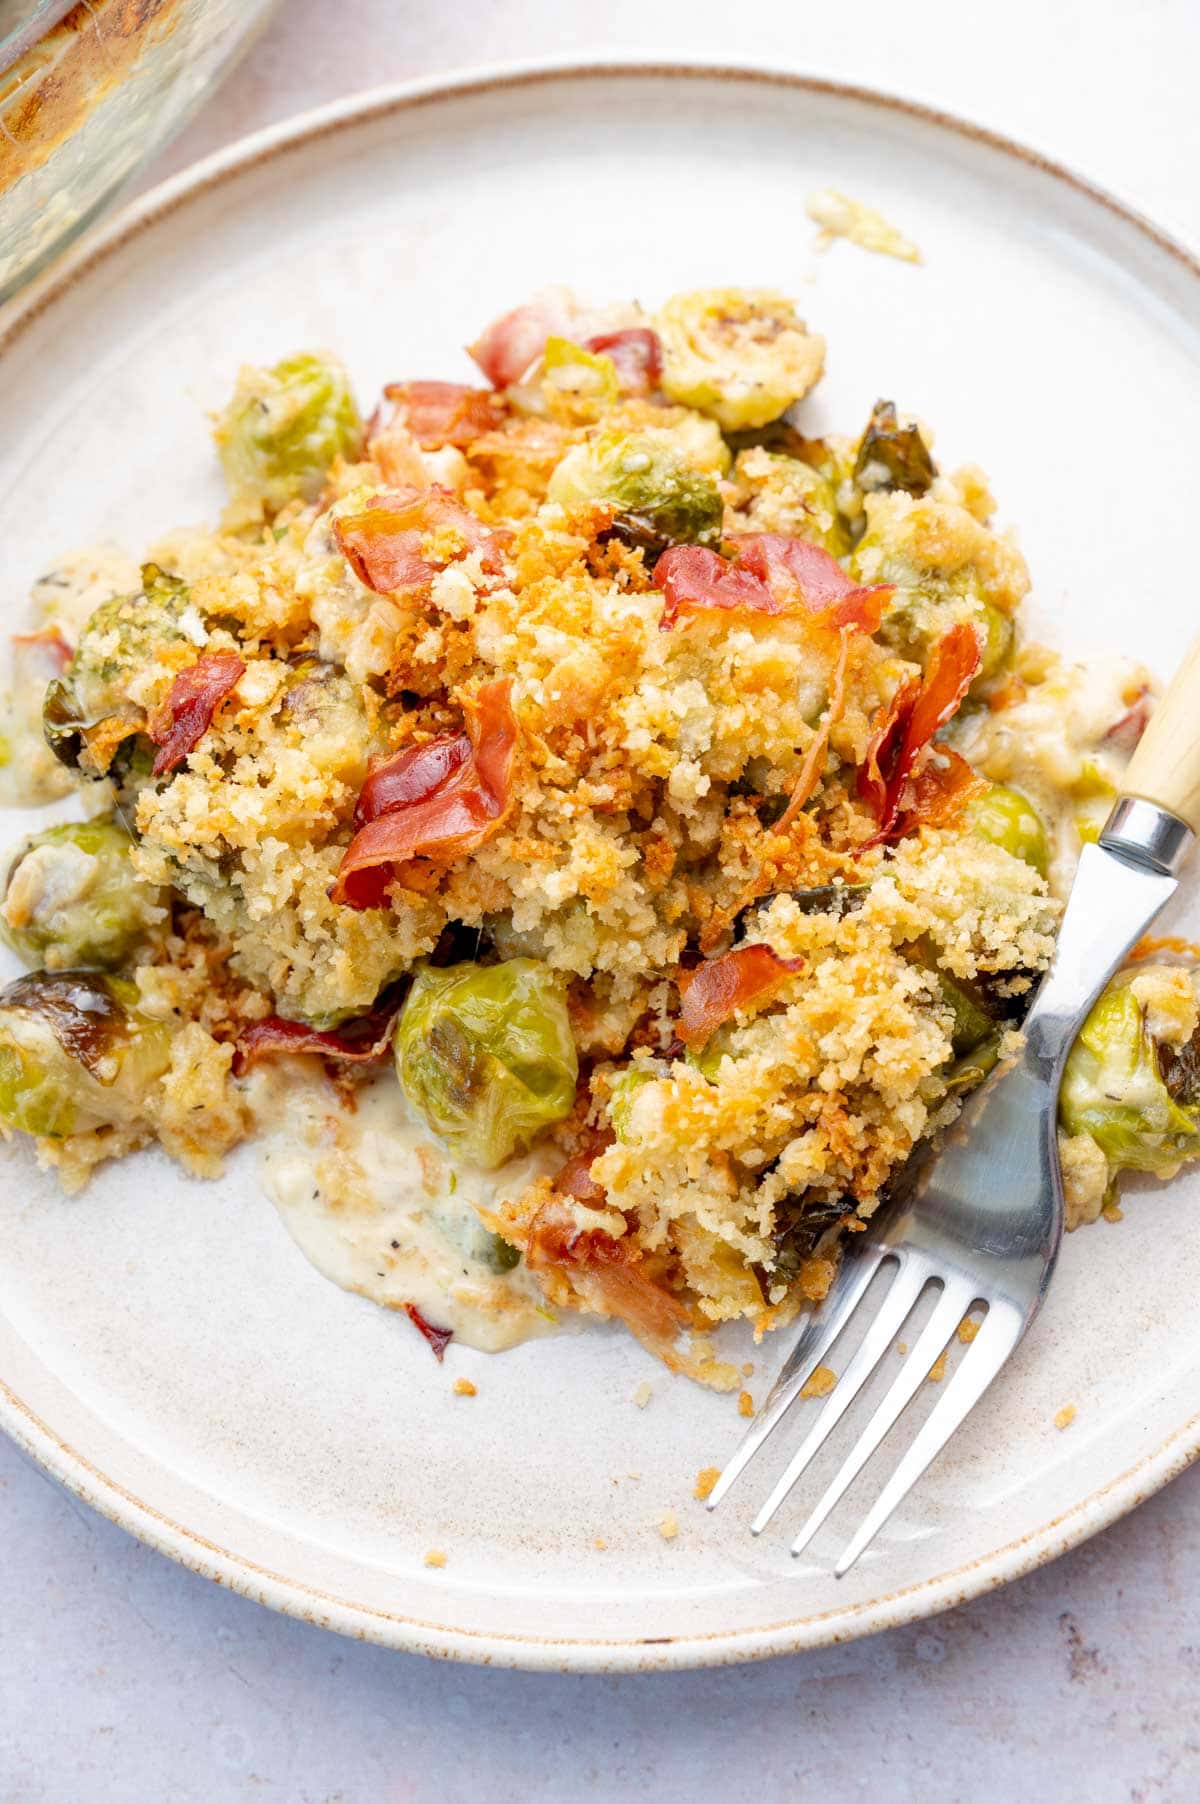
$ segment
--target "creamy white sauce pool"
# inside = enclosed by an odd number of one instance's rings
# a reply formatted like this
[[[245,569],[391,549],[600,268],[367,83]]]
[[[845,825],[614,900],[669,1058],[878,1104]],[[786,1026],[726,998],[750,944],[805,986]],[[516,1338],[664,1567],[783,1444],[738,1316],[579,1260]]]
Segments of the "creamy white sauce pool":
[[[535,1178],[561,1162],[553,1151],[536,1150],[489,1173],[454,1160],[408,1107],[390,1069],[358,1088],[355,1108],[348,1108],[312,1060],[296,1060],[290,1072],[267,1068],[256,1076],[255,1110],[262,1125],[260,1168],[264,1184],[294,1239],[316,1268],[338,1285],[396,1310],[411,1302],[432,1325],[451,1329],[464,1344],[486,1351],[500,1351],[557,1325],[538,1285],[522,1264],[498,1273],[489,1259],[492,1240],[475,1210],[516,1199]]]

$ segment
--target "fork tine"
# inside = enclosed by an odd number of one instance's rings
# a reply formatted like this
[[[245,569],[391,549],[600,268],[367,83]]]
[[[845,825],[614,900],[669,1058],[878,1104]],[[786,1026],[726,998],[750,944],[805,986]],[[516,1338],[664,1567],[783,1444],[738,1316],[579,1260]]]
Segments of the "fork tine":
[[[1026,1325],[1020,1311],[1007,1301],[990,1304],[988,1316],[941,1397],[835,1567],[835,1577],[844,1577],[981,1397],[1021,1339]]]
[[[762,1532],[871,1375],[934,1274],[927,1260],[907,1254],[902,1260],[878,1312],[864,1338],[810,1432],[780,1478],[753,1523],[750,1531],[756,1535]]]
[[[708,1511],[715,1508],[769,1435],[780,1422],[806,1382],[837,1339],[883,1260],[896,1255],[885,1245],[872,1241],[861,1250],[846,1248],[830,1291],[821,1305],[809,1315],[798,1342],[782,1368],[754,1422],[728,1462],[707,1501]]]
[[[793,1542],[791,1551],[795,1556],[804,1549],[870,1458],[924,1382],[931,1367],[947,1343],[977,1292],[969,1281],[948,1278],[938,1302],[894,1382],[881,1401],[851,1451]]]

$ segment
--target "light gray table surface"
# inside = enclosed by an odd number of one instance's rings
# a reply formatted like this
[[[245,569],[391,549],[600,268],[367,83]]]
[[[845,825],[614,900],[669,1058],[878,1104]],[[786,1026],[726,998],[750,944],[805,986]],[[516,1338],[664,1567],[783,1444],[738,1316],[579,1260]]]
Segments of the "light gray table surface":
[[[980,1804],[985,1801],[1187,1804],[1200,1799],[1200,1472],[1193,1470],[1106,1534],[1013,1586],[932,1621],[846,1646],[732,1671],[611,1679],[531,1676],[427,1662],[342,1640],[228,1594],[144,1548],[61,1491],[0,1439],[0,1804],[223,1804],[224,1800],[275,1799],[304,1804],[532,1804],[552,1798],[687,1800],[875,1800],[890,1804]],[[152,181],[265,122],[367,85],[479,63],[539,56],[635,53],[774,64],[891,89],[970,116],[1071,162],[1194,242],[1200,242],[1200,7],[1192,0],[858,0],[842,9],[805,0],[754,0],[739,7],[702,0],[610,0],[602,9],[567,0],[339,0],[289,0],[255,53],[149,174]]]

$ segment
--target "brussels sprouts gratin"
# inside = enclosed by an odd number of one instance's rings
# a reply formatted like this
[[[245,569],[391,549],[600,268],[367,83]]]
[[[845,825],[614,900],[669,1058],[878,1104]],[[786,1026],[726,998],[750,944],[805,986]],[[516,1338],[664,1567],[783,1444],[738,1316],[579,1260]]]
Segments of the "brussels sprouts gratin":
[[[308,352],[242,374],[215,434],[231,497],[220,529],[173,533],[137,568],[115,549],[76,553],[35,586],[36,623],[17,639],[3,751],[8,800],[72,801],[9,858],[0,932],[25,969],[0,996],[0,1113],[73,1190],[96,1165],[155,1139],[189,1170],[211,1176],[238,1141],[256,1135],[265,1184],[305,1252],[337,1282],[408,1314],[440,1355],[449,1334],[497,1349],[580,1312],[619,1319],[672,1366],[718,1386],[738,1383],[705,1334],[737,1317],[773,1329],[827,1289],[841,1237],[859,1228],[915,1145],[951,1120],[963,1095],[1011,1048],[1053,940],[1080,841],[1095,836],[1149,708],[1149,679],[1138,666],[1073,667],[1017,636],[1027,571],[977,468],[939,469],[928,429],[882,399],[856,438],[809,437],[799,404],[821,376],[825,346],[779,293],[722,289],[594,314],[556,290],[497,320],[471,349],[488,385],[396,381],[365,422],[336,359]],[[1181,953],[1135,961],[1104,993],[1072,1053],[1061,1100],[1062,1149],[1072,1225],[1109,1211],[1123,1170],[1169,1173],[1200,1150],[1200,975]]]

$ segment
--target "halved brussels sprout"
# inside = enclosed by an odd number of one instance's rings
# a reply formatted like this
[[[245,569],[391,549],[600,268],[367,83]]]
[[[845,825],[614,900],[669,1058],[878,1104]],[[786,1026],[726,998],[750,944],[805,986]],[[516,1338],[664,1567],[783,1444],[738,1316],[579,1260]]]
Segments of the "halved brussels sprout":
[[[130,683],[153,665],[163,647],[188,638],[182,620],[191,598],[183,580],[149,563],[142,567],[142,588],[136,594],[116,597],[101,604],[86,621],[74,654],[61,677],[47,686],[43,706],[43,727],[47,743],[62,763],[91,775],[106,773],[119,746],[145,726],[145,710],[129,698]]]
[[[548,488],[548,498],[571,510],[599,502],[616,508],[611,528],[624,542],[641,547],[655,557],[670,545],[685,542],[714,547],[720,542],[724,506],[715,480],[687,463],[663,437],[649,433],[606,435],[571,449],[553,472]]]
[[[397,1075],[408,1099],[444,1143],[485,1169],[494,1169],[536,1139],[547,1127],[565,1118],[574,1104],[578,1066],[568,1015],[564,980],[541,961],[518,957],[490,967],[467,964],[419,970],[395,1030],[394,1052]]]
[[[991,603],[983,600],[978,624],[981,644],[981,664],[969,692],[973,698],[985,692],[1010,665],[1015,644],[1015,628],[1011,617]]]
[[[155,1086],[171,1064],[171,1030],[163,1023],[151,1020],[139,1011],[137,987],[123,980],[86,971],[28,974],[0,992],[0,1117],[14,1128],[36,1136],[57,1138],[107,1127],[131,1125],[146,1117],[153,1104]]]
[[[610,357],[590,352],[566,338],[551,336],[547,341],[540,368],[540,389],[551,415],[568,423],[585,423],[594,421],[620,398],[617,368]]]
[[[1200,1155],[1200,1103],[1181,1103],[1172,1095],[1161,1069],[1159,1051],[1148,1029],[1145,1012],[1131,986],[1137,970],[1127,970],[1114,979],[1091,1010],[1067,1059],[1059,1099],[1059,1125],[1067,1135],[1089,1134],[1108,1160],[1110,1178],[1126,1168],[1169,1176],[1183,1159]]]
[[[649,1082],[654,1081],[656,1073],[639,1066],[630,1066],[615,1075],[611,1082],[608,1106],[608,1117],[617,1140],[626,1144],[630,1136],[632,1103],[636,1092]]]
[[[28,966],[59,970],[82,966],[112,969],[122,964],[151,928],[165,919],[164,892],[136,877],[130,861],[131,840],[125,828],[111,818],[62,824],[28,839],[10,868],[0,909],[0,936]]]
[[[776,291],[721,288],[680,293],[667,301],[654,322],[663,347],[663,391],[672,400],[712,416],[726,431],[757,427],[776,419],[815,385],[824,367],[824,339],[808,330],[789,299]]]
[[[298,353],[267,369],[247,365],[240,371],[235,391],[215,430],[220,459],[235,510],[249,520],[272,517],[293,500],[312,501],[320,494],[329,468],[338,454],[352,462],[362,447],[362,424],[345,369],[337,360],[324,354]]]
[[[971,830],[979,837],[1002,848],[1030,865],[1045,877],[1048,868],[1049,850],[1045,826],[1036,808],[1020,791],[1007,785],[993,784],[983,795],[969,803],[966,813]]]
[[[1116,787],[1094,760],[1084,760],[1080,775],[1070,790],[1074,804],[1073,821],[1081,843],[1095,843],[1102,832],[1117,796]]]
[[[917,496],[927,492],[937,473],[930,451],[915,424],[901,426],[894,403],[880,399],[876,404],[858,450],[853,475],[856,486],[865,493],[900,489]]]

